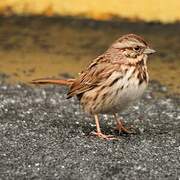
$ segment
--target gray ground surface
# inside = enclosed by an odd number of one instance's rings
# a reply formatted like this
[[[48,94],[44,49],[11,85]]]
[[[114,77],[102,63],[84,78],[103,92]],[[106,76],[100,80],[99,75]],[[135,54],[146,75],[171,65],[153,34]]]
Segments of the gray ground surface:
[[[97,179],[160,179],[168,179],[176,180],[180,179],[180,96],[174,96],[170,97],[164,96],[157,97],[154,92],[161,91],[166,91],[166,88],[160,86],[156,83],[152,84],[142,100],[121,115],[125,118],[127,126],[132,125],[139,131],[134,135],[123,135],[113,130],[114,125],[113,117],[109,116],[102,116],[101,127],[104,132],[114,134],[120,139],[116,141],[106,141],[90,136],[89,133],[95,129],[94,122],[91,117],[82,112],[76,99],[67,100],[65,93],[66,89],[56,86],[36,87],[32,87],[25,85],[8,85],[3,82],[0,86],[0,179],[61,179],[65,180],[78,179]]]

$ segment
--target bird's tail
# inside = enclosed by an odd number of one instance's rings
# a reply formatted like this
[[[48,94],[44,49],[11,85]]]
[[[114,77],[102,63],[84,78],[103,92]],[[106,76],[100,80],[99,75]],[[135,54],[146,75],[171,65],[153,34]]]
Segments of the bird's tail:
[[[71,86],[74,81],[74,79],[69,79],[65,80],[61,79],[47,79],[43,78],[45,79],[36,79],[31,81],[32,84],[57,84],[67,86]]]

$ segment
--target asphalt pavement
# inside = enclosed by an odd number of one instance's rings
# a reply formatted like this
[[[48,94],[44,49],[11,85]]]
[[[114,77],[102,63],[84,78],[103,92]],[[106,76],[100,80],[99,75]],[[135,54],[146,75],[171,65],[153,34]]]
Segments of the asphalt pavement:
[[[59,86],[40,86],[36,87],[22,84],[11,85],[1,82],[0,87],[0,179],[34,179],[51,179],[74,180],[95,180],[108,179],[119,180],[117,179],[136,180],[154,179],[163,180],[180,180],[180,95],[167,95],[167,89],[156,82],[152,82],[142,99],[127,110],[119,114],[125,119],[126,126],[133,126],[137,134],[125,135],[114,130],[114,121],[113,116],[101,115],[101,128],[104,133],[115,135],[119,140],[110,141],[102,140],[90,135],[91,131],[95,130],[95,124],[93,118],[83,112],[76,98],[66,99],[66,95],[67,89]]]

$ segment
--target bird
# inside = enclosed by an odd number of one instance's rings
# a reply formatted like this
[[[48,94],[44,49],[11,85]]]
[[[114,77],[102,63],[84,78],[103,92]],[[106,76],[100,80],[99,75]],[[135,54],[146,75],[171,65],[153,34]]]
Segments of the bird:
[[[118,119],[117,113],[121,112],[141,97],[147,87],[149,81],[149,77],[147,69],[147,62],[148,56],[156,52],[155,50],[151,48],[147,42],[140,36],[135,34],[125,34],[119,38],[113,43],[109,47],[104,53],[100,55],[96,58],[91,61],[79,75],[77,78],[67,79],[48,79],[44,78],[32,80],[32,84],[56,84],[66,86],[70,89],[67,94],[68,99],[72,97],[76,96],[82,106],[84,111],[94,116],[95,121],[96,125],[96,131],[91,133],[100,138],[107,140],[115,139],[115,137],[111,135],[104,134],[101,130],[99,120],[99,114],[109,114],[113,115],[117,123],[116,127],[120,132],[130,133],[129,129],[124,126],[122,120]]]

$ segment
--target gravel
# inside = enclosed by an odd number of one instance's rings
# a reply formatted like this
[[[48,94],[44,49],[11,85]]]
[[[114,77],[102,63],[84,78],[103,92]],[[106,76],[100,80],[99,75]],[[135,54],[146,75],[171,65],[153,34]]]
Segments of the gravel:
[[[114,130],[114,121],[113,116],[101,115],[101,127],[104,132],[117,136],[119,140],[108,141],[99,139],[89,134],[95,129],[93,118],[83,112],[76,98],[66,99],[66,93],[67,89],[59,86],[44,86],[32,87],[24,84],[10,85],[4,83],[0,83],[0,179],[35,179],[92,180],[111,179],[115,180],[122,179],[132,180],[141,179],[155,179],[180,180],[180,95],[174,95],[168,96],[163,93],[164,87],[153,81],[142,99],[127,110],[120,114],[125,120],[126,126],[132,126],[138,133],[130,135],[122,134]]]

